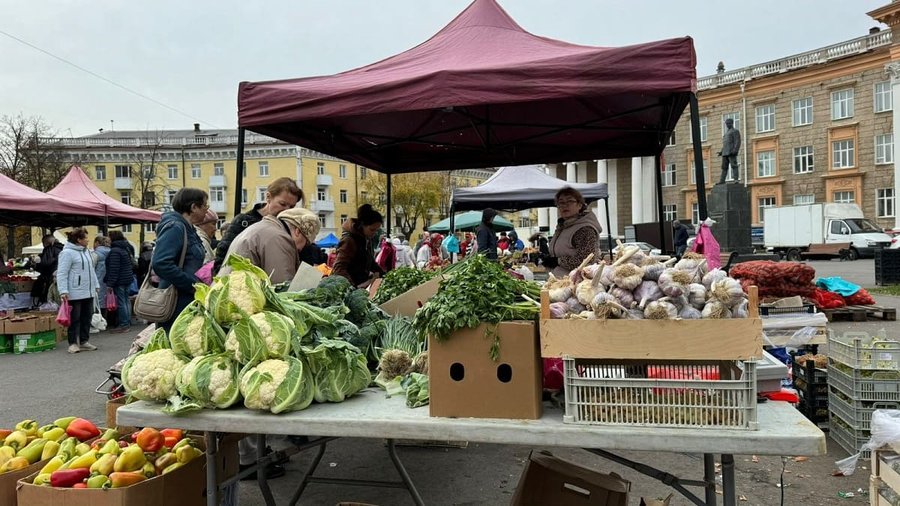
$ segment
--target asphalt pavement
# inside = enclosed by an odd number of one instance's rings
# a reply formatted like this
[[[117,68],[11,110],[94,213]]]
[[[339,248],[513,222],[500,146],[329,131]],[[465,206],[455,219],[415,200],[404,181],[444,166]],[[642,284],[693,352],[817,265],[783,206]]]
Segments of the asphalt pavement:
[[[141,327],[136,325],[129,334],[112,334],[105,332],[91,336],[99,350],[69,355],[63,342],[53,350],[36,354],[0,356],[0,427],[10,426],[23,419],[33,418],[44,424],[61,416],[77,415],[105,424],[105,397],[94,393],[94,388],[108,377],[107,369],[124,356]],[[462,447],[401,447],[398,452],[428,505],[497,505],[508,504],[530,452],[541,448],[473,444]],[[864,463],[853,477],[833,477],[834,461],[846,457],[847,453],[829,439],[827,455],[798,461],[787,459],[784,476],[785,505],[839,505],[868,504],[868,498],[859,492],[868,490],[868,464]],[[319,468],[319,474],[328,477],[398,480],[383,442],[378,439],[342,439],[330,444]],[[747,456],[736,456],[737,493],[744,498],[739,504],[767,506],[780,504],[782,460],[776,457]],[[300,504],[332,505],[342,501],[355,501],[383,506],[414,504],[403,490],[335,486],[315,484],[309,486]],[[634,471],[579,449],[545,448],[557,455],[606,472],[615,472],[632,482],[632,505],[638,505],[640,497],[666,497],[671,489]],[[702,474],[702,460],[699,455],[643,452],[621,452],[625,456],[688,478],[699,479]],[[853,262],[825,261],[810,262],[820,276],[838,276],[866,287],[874,286],[873,260],[858,260]],[[288,475],[272,482],[276,498],[286,502],[312,456],[308,453],[295,456],[288,464]],[[864,323],[836,322],[830,326],[835,331],[860,330],[874,332],[883,328],[892,336],[900,334],[899,323],[877,321]],[[255,482],[244,482],[239,493],[240,505],[253,506],[264,504]],[[880,304],[897,307],[900,297],[875,296]],[[670,504],[676,506],[690,504],[677,495]],[[852,492],[856,497],[839,498],[841,492]]]

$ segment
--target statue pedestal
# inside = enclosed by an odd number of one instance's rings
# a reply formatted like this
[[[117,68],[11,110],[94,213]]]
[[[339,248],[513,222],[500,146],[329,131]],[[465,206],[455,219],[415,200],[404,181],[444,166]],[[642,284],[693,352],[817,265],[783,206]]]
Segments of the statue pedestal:
[[[743,254],[754,252],[751,242],[751,209],[749,190],[739,183],[715,184],[708,199],[708,213],[710,218],[717,222],[710,228],[720,246],[722,252],[737,252]]]

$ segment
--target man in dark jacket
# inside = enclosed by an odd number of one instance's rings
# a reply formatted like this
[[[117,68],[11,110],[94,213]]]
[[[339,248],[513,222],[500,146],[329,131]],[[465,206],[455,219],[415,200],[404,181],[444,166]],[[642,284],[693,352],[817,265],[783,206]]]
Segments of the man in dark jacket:
[[[53,234],[48,234],[42,237],[43,250],[39,256],[39,262],[35,265],[35,269],[39,273],[39,277],[34,283],[31,294],[38,304],[42,304],[47,302],[48,291],[54,279],[54,275],[58,267],[58,258],[63,249],[63,245],[57,241]]]
[[[483,210],[481,223],[478,228],[476,233],[477,249],[477,253],[485,255],[488,259],[495,260],[498,258],[497,252],[498,242],[492,223],[497,214],[494,209],[488,208]]]
[[[327,262],[327,256],[322,248],[311,242],[309,242],[299,254],[300,261],[313,266],[319,265]]]
[[[129,331],[131,322],[131,305],[128,291],[134,279],[133,262],[133,248],[125,239],[121,231],[114,230],[109,233],[111,248],[106,260],[106,274],[104,280],[108,288],[114,293],[116,298],[118,326],[110,331],[118,333]]]
[[[683,255],[686,249],[689,236],[688,228],[678,220],[673,220],[673,240],[675,248],[675,256],[680,259]]]
[[[137,273],[138,284],[140,285],[146,277],[150,269],[150,265],[154,246],[152,242],[145,242],[141,247],[141,252],[138,259],[137,270],[136,275]]]

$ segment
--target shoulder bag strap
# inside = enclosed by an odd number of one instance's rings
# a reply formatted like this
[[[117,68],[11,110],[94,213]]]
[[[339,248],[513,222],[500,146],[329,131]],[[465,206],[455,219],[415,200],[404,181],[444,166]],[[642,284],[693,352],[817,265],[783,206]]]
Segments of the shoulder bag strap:
[[[187,232],[187,228],[185,226],[184,233],[184,240],[181,254],[179,263],[179,267],[183,269],[186,254],[188,238]]]

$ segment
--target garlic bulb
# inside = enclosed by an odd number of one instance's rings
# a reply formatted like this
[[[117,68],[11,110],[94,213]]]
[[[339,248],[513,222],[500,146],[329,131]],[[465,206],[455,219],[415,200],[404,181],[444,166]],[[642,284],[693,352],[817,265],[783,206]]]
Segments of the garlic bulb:
[[[600,272],[604,264],[592,264],[587,266],[582,269],[582,274],[585,278],[589,279],[593,279],[596,274]]]
[[[690,273],[692,282],[696,279],[698,282],[707,273],[706,260],[704,256],[690,252],[685,254],[675,265],[675,268]]]
[[[614,285],[629,291],[634,290],[642,282],[643,278],[644,270],[640,267],[630,263],[626,263],[615,268],[613,276]]]
[[[684,271],[673,268],[667,268],[660,276],[658,283],[661,290],[666,296],[675,297],[685,294],[688,290],[688,286],[691,282],[691,275]]]
[[[649,303],[644,311],[645,318],[655,320],[674,319],[678,317],[678,311],[674,304],[668,301],[666,297]]]
[[[550,300],[552,302],[564,302],[574,294],[574,286],[570,278],[564,277],[561,279],[554,278],[545,284],[545,288],[548,289]]]
[[[645,262],[651,258],[641,250],[637,250],[627,261],[627,262],[637,266],[642,266]]]
[[[726,277],[726,278],[713,282],[709,291],[709,297],[724,304],[729,308],[734,306],[741,302],[745,297],[742,286],[739,281],[733,278]]]
[[[703,319],[724,319],[731,318],[732,314],[730,310],[727,306],[716,300],[712,300],[705,305],[701,313]]]
[[[711,270],[703,276],[702,280],[702,284],[709,290],[713,282],[723,279],[727,277],[727,273],[719,268]]]
[[[554,302],[549,305],[551,319],[564,319],[569,312],[569,306],[564,302]]]
[[[597,315],[592,311],[587,310],[575,315],[570,315],[574,318],[593,320],[597,319]]]
[[[700,319],[702,316],[701,311],[691,305],[687,305],[682,307],[677,316],[682,319]]]
[[[575,295],[578,301],[585,306],[589,306],[591,302],[598,293],[606,291],[602,284],[598,282],[600,277],[592,279],[586,279],[577,284],[575,291]]]
[[[732,309],[732,318],[749,318],[749,300],[744,299]]]
[[[691,283],[688,287],[688,291],[687,295],[689,304],[698,309],[702,309],[706,303],[707,295],[707,289],[703,284],[697,283]]]
[[[576,297],[571,297],[564,303],[567,305],[569,313],[578,313],[582,311],[586,310],[586,305],[582,304]]]
[[[642,282],[633,292],[634,299],[638,302],[638,307],[643,310],[646,304],[653,301],[658,300],[664,296],[656,281],[648,280]]]
[[[623,305],[627,307],[633,305],[631,304],[635,302],[634,297],[632,292],[616,286],[610,289],[609,293],[613,296]]]
[[[604,265],[600,273],[599,280],[604,286],[608,288],[614,284],[613,275],[614,277],[615,267],[612,265]]]
[[[635,320],[641,320],[645,319],[644,313],[642,309],[636,307],[627,310],[624,315],[623,314],[624,319]]]
[[[608,293],[599,293],[591,304],[598,319],[617,318],[624,312],[627,311],[616,297]]]

